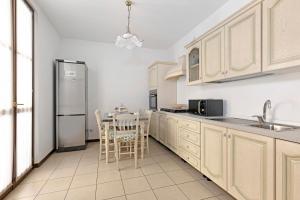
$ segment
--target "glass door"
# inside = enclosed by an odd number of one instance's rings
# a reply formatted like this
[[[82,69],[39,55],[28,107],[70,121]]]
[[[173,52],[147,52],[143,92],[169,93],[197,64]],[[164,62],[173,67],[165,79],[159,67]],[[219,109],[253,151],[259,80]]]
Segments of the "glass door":
[[[11,0],[0,0],[0,53],[0,195],[12,184],[13,162],[13,109],[12,105],[13,99],[13,76],[12,53],[12,7]]]
[[[32,115],[33,80],[32,76],[33,70],[33,64],[32,60],[33,56],[33,13],[31,9],[28,5],[24,0],[16,0],[16,39],[17,37],[16,50],[17,53],[16,58],[16,98],[17,102],[16,117],[16,171],[17,179],[29,170],[32,166]]]

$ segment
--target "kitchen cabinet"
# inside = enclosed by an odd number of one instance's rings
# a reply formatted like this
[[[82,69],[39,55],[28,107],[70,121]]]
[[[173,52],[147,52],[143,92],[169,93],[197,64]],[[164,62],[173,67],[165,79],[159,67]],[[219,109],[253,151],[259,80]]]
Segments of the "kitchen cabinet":
[[[201,172],[221,187],[226,190],[227,188],[227,136],[226,138],[227,129],[225,128],[208,124],[202,123],[201,126]]]
[[[300,8],[300,0],[265,0],[263,3],[263,56],[264,54],[263,63],[263,71],[267,71],[272,70],[281,69],[298,66],[300,65],[300,22],[299,12]]]
[[[243,13],[229,22],[225,26],[225,68],[224,75],[225,73],[225,78],[229,78],[246,75],[253,74],[261,72],[261,4],[258,5]],[[222,70],[215,67],[214,74]],[[210,67],[209,65],[206,67]]]
[[[159,117],[159,141],[164,144],[165,144],[166,140],[166,136],[168,128],[168,122],[167,115],[165,114],[160,114]]]
[[[274,199],[274,188],[275,184],[274,173],[274,145],[275,143],[273,138],[266,137],[230,129],[228,129],[227,137],[228,139],[228,152],[227,156],[228,160],[228,192],[237,199],[242,200],[247,200],[251,199],[260,200],[270,200]]]
[[[189,85],[193,85],[198,84],[202,82],[202,78],[201,57],[201,41],[199,41],[192,46],[188,48],[187,65],[187,84]]]
[[[203,81],[205,82],[209,82],[221,79],[225,78],[224,77],[224,27],[222,27],[207,35],[202,41],[202,59]]]
[[[149,90],[152,90],[157,89],[158,79],[158,70],[157,66],[153,66],[148,70],[149,72]]]
[[[159,113],[157,112],[153,112],[151,117],[150,130],[150,135],[157,140],[159,140]]]
[[[177,119],[173,117],[168,116],[167,119],[167,128],[166,143],[167,145],[172,151],[176,152],[177,148],[177,123]]]
[[[276,140],[276,200],[300,200],[300,144],[280,140]]]
[[[264,200],[270,200],[274,199],[274,186],[275,181],[274,176],[274,155],[275,143],[273,138],[266,137],[245,132],[225,128],[213,125],[202,123],[201,128],[201,172],[221,187],[229,192],[231,195],[240,200],[247,200],[251,199]]]

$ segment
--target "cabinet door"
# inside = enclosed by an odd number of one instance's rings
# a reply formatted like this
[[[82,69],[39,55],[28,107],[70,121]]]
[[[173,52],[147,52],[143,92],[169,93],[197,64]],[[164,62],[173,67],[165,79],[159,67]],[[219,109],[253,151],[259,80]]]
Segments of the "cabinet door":
[[[265,71],[278,69],[296,66],[300,65],[300,19],[299,15],[300,5],[300,0],[265,0],[263,3],[263,53],[264,57],[263,62],[263,70]]]
[[[205,37],[202,41],[202,60],[203,80],[204,82],[208,82],[217,80],[225,78],[224,77],[224,29],[223,27]]]
[[[171,150],[176,151],[177,147],[177,131],[178,133],[177,129],[178,125],[177,127],[177,119],[176,119],[172,117],[168,117],[168,122],[167,139],[167,144]]]
[[[158,124],[159,124],[158,121],[159,114],[158,114],[155,112],[153,112],[151,117],[150,130],[150,135],[154,138],[158,140],[159,139],[158,136],[158,131],[159,133],[158,127],[159,129]]]
[[[201,151],[201,172],[212,180],[221,187],[226,190],[227,174],[226,168],[227,152],[227,147],[226,128],[211,125],[203,123],[201,125],[201,147],[200,145]]]
[[[158,79],[157,75],[158,77],[157,70],[157,66],[154,66],[150,68],[149,71],[149,86],[150,90],[155,89],[157,89],[157,77]]]
[[[261,6],[260,4],[239,16],[230,22],[225,26],[225,74],[226,78],[245,75],[261,72]]]
[[[274,200],[274,185],[275,187],[274,178],[274,139],[266,137],[243,132],[229,129],[228,132],[228,192],[236,198],[240,200]]]
[[[167,116],[163,114],[160,114],[159,119],[159,140],[160,142],[165,143],[167,131],[168,122],[167,120]]]
[[[279,140],[276,140],[276,200],[300,200],[300,144],[293,143]]]
[[[187,79],[188,85],[193,85],[198,84],[202,82],[202,77],[201,58],[201,40],[194,45],[188,49],[187,66]]]

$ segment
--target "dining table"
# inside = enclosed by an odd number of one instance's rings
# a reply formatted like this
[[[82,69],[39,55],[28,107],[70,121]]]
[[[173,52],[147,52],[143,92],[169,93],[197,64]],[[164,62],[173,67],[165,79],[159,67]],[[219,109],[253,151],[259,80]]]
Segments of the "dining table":
[[[140,137],[139,137],[141,141],[140,140],[141,146],[141,158],[143,161],[144,157],[144,143],[145,137],[144,139],[145,127],[145,122],[149,121],[148,120],[148,117],[145,115],[141,114],[140,116],[139,114],[139,126],[140,126],[139,130]],[[106,141],[108,141],[108,135],[109,130],[113,127],[113,115],[110,113],[105,113],[103,119],[102,117],[102,122],[104,125],[104,129],[105,133]],[[106,163],[108,163],[108,155],[106,158]],[[108,151],[108,148],[106,148],[106,151]],[[129,114],[133,114],[135,113],[131,113]],[[127,113],[129,113],[128,111]]]

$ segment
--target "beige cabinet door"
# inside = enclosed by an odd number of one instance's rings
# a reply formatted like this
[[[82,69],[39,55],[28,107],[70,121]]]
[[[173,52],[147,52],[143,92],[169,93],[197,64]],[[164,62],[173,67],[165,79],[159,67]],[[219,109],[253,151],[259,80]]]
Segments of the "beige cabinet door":
[[[159,122],[159,114],[157,112],[153,112],[151,117],[150,130],[150,135],[154,138],[158,140],[159,140],[158,136],[159,130],[159,126],[158,128]]]
[[[293,143],[279,140],[276,140],[276,200],[300,200],[300,144]]]
[[[221,28],[213,32],[207,36],[202,40],[202,60],[203,80],[204,82],[208,82],[223,79],[224,77],[224,27]]]
[[[159,141],[163,143],[167,142],[166,141],[166,136],[168,129],[168,123],[167,116],[164,114],[160,114],[159,119]]]
[[[201,41],[199,41],[188,49],[187,64],[187,84],[189,85],[193,85],[198,84],[202,82],[202,78],[201,55]]]
[[[168,146],[171,150],[176,151],[177,147],[177,138],[178,128],[177,130],[178,126],[177,119],[172,117],[168,117],[167,120],[168,126],[166,142]]]
[[[228,192],[236,198],[240,200],[274,200],[274,174],[274,139],[249,133],[228,129]]]
[[[261,3],[236,18],[225,25],[225,74],[226,78],[228,78],[245,75],[257,73],[261,72]]]
[[[263,71],[273,70],[278,69],[296,66],[300,65],[300,19],[299,15],[300,5],[300,0],[265,0],[263,3],[263,56],[264,54],[263,63]]]
[[[149,71],[149,88],[150,90],[157,89],[158,75],[157,66],[154,66],[150,68]]]
[[[227,132],[226,128],[216,126],[203,123],[201,125],[201,147],[200,145],[201,151],[201,172],[221,187],[226,190],[227,186],[227,173],[226,169],[227,163],[226,165],[227,155],[227,143],[226,132]]]

